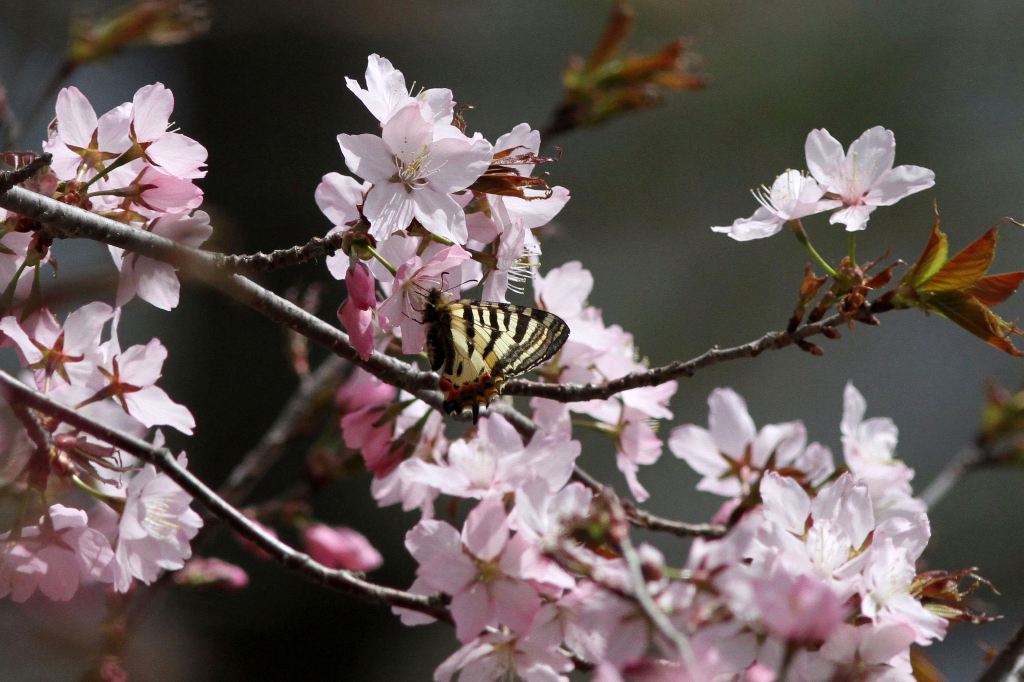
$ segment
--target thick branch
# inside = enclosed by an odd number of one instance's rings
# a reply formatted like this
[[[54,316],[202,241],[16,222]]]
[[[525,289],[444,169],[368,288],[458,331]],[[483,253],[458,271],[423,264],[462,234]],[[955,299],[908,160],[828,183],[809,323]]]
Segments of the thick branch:
[[[332,587],[365,600],[420,612],[441,620],[450,621],[450,616],[440,597],[413,594],[367,581],[355,572],[330,569],[279,540],[237,510],[199,479],[179,464],[170,451],[93,421],[22,384],[5,372],[0,371],[0,392],[10,404],[20,404],[47,414],[100,439],[153,465],[168,476],[215,515],[228,523],[234,530],[254,543],[285,567],[312,581]]]
[[[385,382],[412,392],[435,387],[437,380],[433,373],[420,371],[416,367],[376,351],[365,362],[360,358],[345,333],[245,277],[225,273],[225,256],[180,245],[161,236],[125,226],[117,222],[18,187],[0,193],[0,206],[27,216],[51,227],[56,237],[86,237],[174,265],[186,273],[200,278],[238,301],[255,309],[275,321],[305,336],[334,353],[362,367]]]
[[[816,322],[800,325],[792,333],[784,330],[768,332],[758,339],[742,345],[723,349],[715,347],[690,360],[673,362],[663,366],[644,371],[631,373],[617,379],[600,384],[551,384],[518,379],[508,382],[503,389],[504,394],[513,395],[536,396],[563,402],[573,402],[608,398],[618,393],[635,388],[655,386],[680,377],[691,377],[700,369],[726,361],[744,358],[753,358],[768,350],[780,349],[845,323],[849,319],[837,313]],[[889,306],[865,304],[855,319],[864,320],[871,319],[872,314],[890,310]]]

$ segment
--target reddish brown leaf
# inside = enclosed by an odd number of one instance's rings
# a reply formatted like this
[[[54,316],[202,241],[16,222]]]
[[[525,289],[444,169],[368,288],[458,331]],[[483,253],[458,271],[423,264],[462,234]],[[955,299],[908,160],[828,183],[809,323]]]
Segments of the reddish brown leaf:
[[[939,229],[940,221],[938,214],[936,213],[935,221],[929,239],[921,256],[911,270],[905,276],[904,280],[916,289],[929,280],[946,262],[948,258],[948,241],[946,235]]]
[[[992,228],[966,247],[958,254],[946,262],[938,272],[926,281],[920,289],[924,291],[934,291],[963,290],[972,285],[984,275],[991,263],[993,257],[998,236],[996,228]]]
[[[1023,336],[1024,332],[1012,324],[1000,318],[980,301],[968,293],[961,291],[949,290],[935,293],[926,300],[927,307],[941,314],[971,333],[996,348],[1015,356],[1024,356],[1024,352],[1017,349],[1010,339],[1011,335]]]
[[[986,306],[994,306],[1004,301],[1014,294],[1024,278],[1024,272],[1013,272],[985,276],[977,280],[968,291]]]

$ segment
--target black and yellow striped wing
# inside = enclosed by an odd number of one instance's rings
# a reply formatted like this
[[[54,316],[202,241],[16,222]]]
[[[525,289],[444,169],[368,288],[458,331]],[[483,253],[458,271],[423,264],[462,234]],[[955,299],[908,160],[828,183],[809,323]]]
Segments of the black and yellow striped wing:
[[[451,414],[457,414],[467,407],[473,410],[475,420],[481,406],[485,406],[499,393],[504,382],[541,364],[557,353],[569,336],[569,328],[559,317],[542,310],[505,303],[463,300],[447,301],[441,291],[430,291],[425,319],[428,324],[427,346],[431,367],[441,374],[440,386],[445,398],[444,409]]]

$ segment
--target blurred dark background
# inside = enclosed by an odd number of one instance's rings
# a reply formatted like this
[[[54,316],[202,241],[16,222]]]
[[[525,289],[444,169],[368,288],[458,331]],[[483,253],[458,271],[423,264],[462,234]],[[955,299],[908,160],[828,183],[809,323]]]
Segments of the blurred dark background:
[[[670,96],[664,107],[563,136],[563,161],[547,168],[573,195],[544,251],[545,270],[577,258],[596,275],[591,303],[635,335],[639,349],[656,364],[696,355],[713,344],[736,345],[785,325],[802,272],[805,254],[788,235],[742,245],[708,231],[754,210],[748,190],[789,167],[803,167],[803,138],[814,127],[827,127],[845,146],[869,126],[884,125],[897,134],[897,161],[934,169],[937,187],[876,212],[859,242],[859,254],[917,258],[931,224],[932,201],[937,201],[954,251],[1006,214],[1024,218],[1024,45],[1019,38],[1024,6],[1014,0],[980,3],[739,2],[634,0],[637,17],[631,48],[650,52],[681,35],[692,39],[712,80],[707,91]],[[469,127],[493,139],[522,120],[542,128],[561,95],[560,72],[569,55],[587,53],[601,31],[611,3],[580,0],[561,2],[214,1],[212,31],[190,45],[137,49],[79,70],[71,79],[101,112],[131,98],[137,87],[160,80],[176,93],[175,123],[209,149],[209,175],[202,183],[217,232],[209,247],[239,253],[298,244],[330,227],[313,202],[313,191],[324,172],[345,169],[334,136],[373,131],[376,122],[344,86],[343,76],[362,78],[368,53],[381,53],[421,87],[450,87],[468,111]],[[824,359],[792,349],[709,368],[680,384],[671,424],[707,421],[706,395],[716,386],[731,386],[745,396],[758,425],[798,418],[838,455],[843,385],[851,378],[869,401],[869,416],[890,415],[901,429],[899,455],[917,470],[918,491],[974,436],[987,380],[1016,388],[1024,366],[941,319],[906,311],[884,316],[881,328],[860,327],[825,345]],[[314,586],[274,565],[258,562],[220,535],[208,552],[245,565],[253,586],[238,595],[161,590],[130,638],[124,662],[133,679],[424,679],[457,645],[449,627],[405,628],[389,613]],[[159,336],[171,351],[162,384],[199,422],[194,438],[170,437],[204,479],[217,485],[273,419],[295,386],[282,333],[265,319],[195,283],[185,283],[180,307],[170,315],[136,301],[121,327],[125,346]],[[959,626],[927,652],[951,680],[969,679],[979,671],[984,646],[1002,644],[1024,617],[1022,471],[978,473],[960,484],[931,513],[933,538],[924,558],[929,568],[977,567],[1002,593],[985,593],[985,607],[1006,619],[983,626]],[[103,595],[90,590],[69,604],[0,602],[0,679],[75,679],[89,665],[102,637]],[[58,68],[72,13],[110,9],[119,3],[43,1],[0,4],[0,77],[17,108],[32,99]],[[376,580],[405,587],[415,569],[401,543],[417,516],[374,506],[365,476],[333,485],[315,499],[321,518],[362,530],[386,556]],[[693,521],[707,519],[719,499],[693,491],[696,476],[667,452],[660,464],[641,472],[654,511]],[[341,293],[318,265],[260,278],[276,290],[325,282],[323,317],[331,319]],[[102,246],[59,244],[62,277],[114,271]],[[608,443],[588,440],[581,463],[624,491]],[[846,235],[819,217],[805,221],[819,251],[834,258],[844,252]],[[294,481],[302,466],[302,448],[295,448],[257,492],[256,500]],[[994,271],[1024,266],[1024,233],[1006,228]],[[52,104],[21,143],[37,149]],[[685,546],[658,538],[671,561],[683,561]],[[1008,320],[1020,319],[1022,303],[1013,300],[1000,311]]]

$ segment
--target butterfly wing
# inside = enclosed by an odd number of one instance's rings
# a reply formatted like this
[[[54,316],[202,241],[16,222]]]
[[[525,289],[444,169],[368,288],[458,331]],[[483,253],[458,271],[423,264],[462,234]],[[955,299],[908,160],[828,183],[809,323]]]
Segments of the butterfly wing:
[[[534,368],[549,359],[561,348],[569,334],[568,326],[557,316],[542,310],[505,303],[462,300],[446,302],[432,295],[433,308],[429,317],[430,326],[427,336],[431,368],[441,373],[440,387],[445,395],[444,410],[455,415],[467,407],[472,408],[476,420],[480,406],[488,404],[500,391],[506,380]]]

